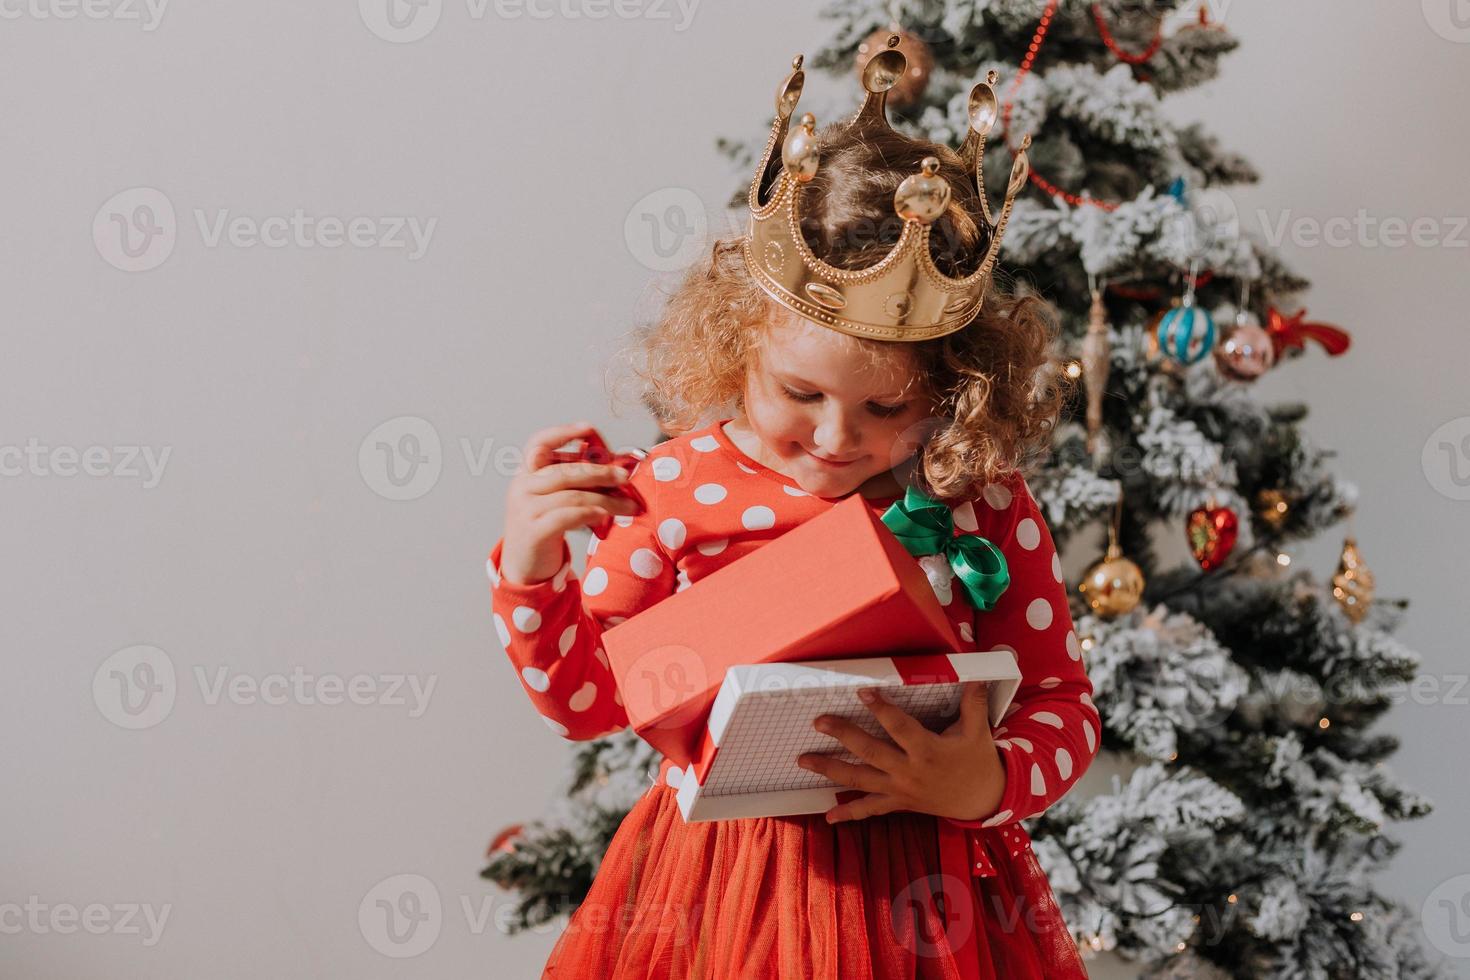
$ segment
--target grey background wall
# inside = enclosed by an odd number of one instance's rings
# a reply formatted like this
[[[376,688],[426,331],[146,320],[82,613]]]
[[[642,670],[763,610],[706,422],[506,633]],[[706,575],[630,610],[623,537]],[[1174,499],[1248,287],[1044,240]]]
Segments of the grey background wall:
[[[510,941],[494,925],[508,904],[475,876],[492,832],[543,810],[571,752],[533,713],[494,638],[482,561],[501,531],[504,495],[519,447],[535,428],[588,416],[616,442],[648,441],[654,433],[635,405],[611,417],[602,372],[622,333],[653,306],[659,255],[640,219],[681,200],[707,201],[713,223],[732,182],[713,138],[759,135],[785,61],[823,36],[813,7],[769,0],[624,5],[635,16],[595,19],[591,0],[533,6],[433,0],[418,20],[395,28],[380,2],[125,5],[41,0],[4,7],[3,240],[5,355],[0,361],[0,501],[5,805],[0,806],[0,975],[32,978],[536,976],[561,926]],[[1451,20],[1452,5],[1297,3],[1234,3],[1216,10],[1245,43],[1217,83],[1170,105],[1183,118],[1201,117],[1266,176],[1236,198],[1249,227],[1287,220],[1286,257],[1316,282],[1310,312],[1354,331],[1353,354],[1330,364],[1319,353],[1264,380],[1261,395],[1311,402],[1310,430],[1363,491],[1355,529],[1384,593],[1415,600],[1402,640],[1421,651],[1438,693],[1406,701],[1383,725],[1405,741],[1395,768],[1439,805],[1434,817],[1406,828],[1385,887],[1414,906],[1470,892],[1465,840],[1467,720],[1464,581],[1470,459],[1435,448],[1467,433],[1467,261],[1464,93],[1470,81],[1470,34]],[[377,903],[405,881],[441,902],[432,944],[410,959],[371,926]],[[1431,219],[1434,243],[1312,245],[1298,229],[1362,211],[1372,218]],[[1295,560],[1330,574],[1340,539],[1335,535],[1296,551]],[[851,90],[814,95],[844,105]]]

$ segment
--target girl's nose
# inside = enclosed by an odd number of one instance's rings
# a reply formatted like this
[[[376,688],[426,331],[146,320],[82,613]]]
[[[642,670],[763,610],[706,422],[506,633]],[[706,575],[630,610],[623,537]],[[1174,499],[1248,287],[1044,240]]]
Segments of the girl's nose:
[[[829,457],[844,460],[854,455],[861,443],[861,433],[851,419],[841,413],[841,409],[836,409],[823,417],[814,434],[815,442],[820,453]]]

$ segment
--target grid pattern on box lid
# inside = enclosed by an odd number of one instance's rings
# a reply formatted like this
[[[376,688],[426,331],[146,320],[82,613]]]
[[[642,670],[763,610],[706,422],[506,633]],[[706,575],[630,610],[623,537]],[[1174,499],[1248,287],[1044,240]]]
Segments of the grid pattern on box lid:
[[[847,718],[875,737],[893,741],[878,721],[856,697],[859,688],[876,686],[868,684],[745,693],[735,702],[714,763],[699,791],[701,796],[725,796],[817,788],[833,785],[825,776],[801,769],[796,763],[797,756],[809,752],[822,753],[856,765],[862,762],[831,737],[816,731],[812,726],[815,719],[824,714]],[[941,682],[928,684],[880,687],[884,697],[934,731],[956,718],[962,682]]]

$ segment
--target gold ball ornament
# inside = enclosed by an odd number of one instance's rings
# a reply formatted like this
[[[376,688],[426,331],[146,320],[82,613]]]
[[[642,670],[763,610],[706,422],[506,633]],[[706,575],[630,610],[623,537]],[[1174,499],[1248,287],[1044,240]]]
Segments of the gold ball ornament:
[[[918,102],[926,91],[935,63],[932,51],[927,43],[909,32],[895,28],[879,30],[870,35],[859,45],[855,55],[856,69],[860,79],[869,60],[887,47],[890,36],[898,35],[897,50],[904,55],[906,64],[903,74],[887,92],[887,106],[902,109]]]
[[[1128,613],[1138,606],[1145,588],[1145,578],[1138,565],[1124,556],[1117,546],[1109,548],[1103,559],[1088,569],[1078,588],[1094,614],[1104,618],[1111,618]]]
[[[1352,623],[1360,623],[1366,615],[1372,602],[1375,587],[1374,576],[1362,558],[1354,538],[1348,536],[1344,543],[1337,572],[1333,577],[1333,596]]]

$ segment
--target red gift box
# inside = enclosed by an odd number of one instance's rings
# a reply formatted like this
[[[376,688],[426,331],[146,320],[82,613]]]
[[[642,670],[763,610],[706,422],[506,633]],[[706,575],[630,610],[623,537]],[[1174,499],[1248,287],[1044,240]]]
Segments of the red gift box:
[[[697,759],[710,708],[730,666],[821,659],[963,652],[965,648],[953,631],[923,569],[860,497],[856,495],[603,633],[603,641],[630,723],[638,735],[682,767]]]

